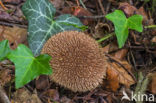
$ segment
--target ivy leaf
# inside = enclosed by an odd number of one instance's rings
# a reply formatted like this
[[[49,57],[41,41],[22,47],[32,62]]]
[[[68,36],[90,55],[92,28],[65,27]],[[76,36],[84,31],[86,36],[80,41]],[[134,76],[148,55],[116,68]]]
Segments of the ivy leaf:
[[[39,55],[42,48],[44,44],[51,36],[60,32],[62,32],[68,30],[76,30],[80,31],[82,29],[77,28],[74,26],[72,25],[76,25],[79,27],[83,26],[79,19],[71,15],[62,15],[54,19],[54,17],[56,10],[53,6],[49,1],[50,0],[26,0],[25,4],[23,5],[22,10],[24,14],[28,20],[28,33],[29,31],[28,40],[29,46],[35,56]],[[67,24],[73,24],[71,25],[65,25]]]
[[[106,18],[111,21],[112,21],[115,27],[115,33],[117,37],[118,45],[119,43],[119,48],[121,48],[124,44],[127,39],[128,35],[128,30],[127,19],[123,12],[120,10],[115,10],[114,12],[106,15]]]
[[[32,80],[38,76],[42,74],[46,74],[47,75],[52,73],[52,70],[49,64],[49,62],[51,58],[50,56],[45,54],[43,55],[41,55],[35,58],[32,53],[31,50],[24,45],[20,44],[17,48],[17,49],[8,54],[8,56],[7,57],[14,63],[16,68],[15,71],[15,86],[17,89],[23,86],[28,83]]]
[[[1,47],[0,52],[0,61],[5,59],[7,55],[7,54],[11,52],[11,49],[10,49],[8,40],[4,40],[0,42],[0,49]]]
[[[143,28],[142,25],[142,21],[143,17],[140,15],[136,15],[132,16],[127,19],[123,12],[120,10],[116,10],[112,13],[108,14],[105,16],[108,20],[112,21],[115,27],[115,32],[117,39],[119,47],[119,48],[123,47],[128,37],[128,33],[129,33],[128,29],[132,29],[138,31],[138,32],[142,32]]]
[[[128,18],[128,27],[131,29],[135,30],[139,32],[142,32],[143,30],[142,23],[143,17],[140,15],[134,15]]]

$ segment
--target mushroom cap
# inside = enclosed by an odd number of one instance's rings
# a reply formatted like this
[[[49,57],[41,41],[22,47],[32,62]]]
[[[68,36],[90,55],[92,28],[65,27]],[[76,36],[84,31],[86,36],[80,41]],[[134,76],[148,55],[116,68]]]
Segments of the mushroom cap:
[[[43,53],[49,54],[52,58],[50,62],[50,64],[53,70],[53,74],[49,76],[51,80],[75,92],[83,92],[94,89],[95,88],[101,83],[105,75],[106,69],[106,61],[104,54],[103,54],[101,49],[96,41],[92,38],[85,34],[81,32],[73,31],[66,31],[57,34],[53,36],[47,41],[43,47],[42,52]]]

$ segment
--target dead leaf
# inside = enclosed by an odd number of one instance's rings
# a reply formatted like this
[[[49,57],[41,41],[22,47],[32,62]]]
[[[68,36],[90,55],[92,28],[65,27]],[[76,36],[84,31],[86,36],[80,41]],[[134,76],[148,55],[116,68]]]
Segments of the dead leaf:
[[[119,8],[120,9],[124,11],[124,12],[127,16],[128,17],[132,16],[135,12],[137,9],[133,6],[126,2],[122,3],[120,3]]]
[[[71,99],[70,99],[65,96],[63,96],[60,100],[61,103],[73,103]]]
[[[61,12],[64,14],[72,14],[73,12],[73,11],[71,7],[64,7]]]
[[[135,82],[131,75],[128,73],[131,72],[131,67],[126,61],[122,61],[121,63],[120,61],[121,65],[118,64],[114,62],[110,63],[108,63],[108,66],[106,74],[107,74],[107,79],[108,80],[104,81],[104,86],[106,86],[106,88],[115,92],[119,87],[119,84],[123,84],[124,85],[128,88],[131,87],[129,86],[135,83]],[[122,67],[123,65],[124,67],[124,68]]]
[[[116,42],[111,42],[113,43],[110,43],[104,47],[103,46],[103,51],[104,53],[108,53],[118,50],[118,44],[117,46]]]
[[[58,101],[59,99],[59,92],[55,89],[49,89],[42,94],[42,95],[48,97],[54,101]]]
[[[0,35],[2,36],[1,39],[2,40],[7,39],[9,42],[12,49],[15,49],[18,45],[18,44],[22,43],[27,44],[27,30],[23,28],[21,28],[14,26],[13,28],[11,27],[4,26],[0,26]]]
[[[21,0],[1,0],[5,3],[9,3],[14,4],[18,4],[23,1]]]
[[[13,21],[13,17],[12,19],[11,15],[4,11],[0,11],[0,20],[3,21]]]
[[[93,35],[95,39],[96,38],[100,38],[105,36],[105,33],[106,35],[109,31],[110,33],[110,28],[108,24],[104,23],[98,23],[95,27],[95,34]]]
[[[4,86],[5,84],[10,82],[12,78],[11,73],[12,71],[8,69],[5,68],[5,69],[0,70],[0,85]]]
[[[92,13],[85,9],[81,7],[77,6],[72,6],[74,7],[67,7],[63,8],[62,13],[69,14],[71,14],[79,17],[82,16],[92,16]],[[89,25],[93,23],[93,20],[88,18],[80,18],[80,19],[84,25]]]
[[[83,8],[78,6],[79,7],[73,7],[73,15],[78,16],[92,16],[92,13],[87,10]],[[84,25],[89,25],[93,23],[93,19],[85,18],[80,18],[80,19]]]
[[[54,7],[58,9],[63,7],[64,5],[64,0],[50,0],[51,2],[54,6]]]
[[[109,53],[110,52],[111,52],[115,51],[119,49],[117,43],[115,42],[114,42],[110,43]]]
[[[118,73],[114,71],[115,70],[111,68],[115,68],[109,65],[108,69],[107,67],[107,73],[106,71],[107,77],[107,83],[103,84],[106,85],[107,90],[108,89],[110,89],[115,92],[115,90],[116,92],[119,87],[119,81],[117,77],[118,77]]]
[[[128,49],[122,49],[118,51],[115,53],[115,58],[122,60],[123,60],[126,55],[127,55]]]
[[[26,88],[22,88],[17,90],[16,91],[13,95],[13,100],[11,100],[15,102],[13,103],[42,103],[40,99],[38,98],[37,93],[33,93],[33,94],[29,92]]]
[[[150,33],[155,36],[156,36],[156,29],[152,29],[154,30]]]
[[[151,41],[151,42],[156,43],[156,36],[154,36]]]
[[[143,16],[143,22],[144,24],[148,24],[149,20],[148,21],[148,16],[143,7],[140,7],[137,11],[136,13]]]
[[[155,72],[151,74],[151,82],[149,83],[149,87],[150,91],[154,94],[156,94],[156,72]]]
[[[110,44],[106,45],[106,46],[102,48],[102,51],[105,53],[109,53]]]
[[[44,75],[43,75],[39,76],[40,77],[36,80],[35,85],[36,83],[36,89],[44,90],[48,88],[49,88],[50,84],[49,83],[48,76]]]

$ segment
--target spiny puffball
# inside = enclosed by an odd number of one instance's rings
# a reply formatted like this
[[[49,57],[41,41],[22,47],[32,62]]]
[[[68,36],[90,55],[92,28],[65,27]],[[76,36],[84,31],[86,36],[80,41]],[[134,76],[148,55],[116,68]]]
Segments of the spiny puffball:
[[[52,58],[50,62],[50,64],[53,70],[53,74],[49,76],[51,80],[75,92],[83,92],[94,89],[95,88],[101,83],[105,75],[106,69],[106,60],[104,55],[101,49],[96,41],[92,38],[85,34],[81,32],[73,31],[66,31],[57,34],[53,36],[47,41],[43,47],[42,52],[42,53],[49,54]]]

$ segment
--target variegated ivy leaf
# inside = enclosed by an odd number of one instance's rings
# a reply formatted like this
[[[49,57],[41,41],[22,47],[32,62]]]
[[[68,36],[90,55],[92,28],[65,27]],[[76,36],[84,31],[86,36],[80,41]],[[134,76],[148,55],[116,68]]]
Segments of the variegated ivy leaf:
[[[45,42],[53,35],[60,32],[68,30],[77,30],[79,31],[83,29],[84,27],[82,23],[81,23],[79,19],[71,15],[62,15],[54,19],[54,17],[56,10],[53,6],[49,1],[50,0],[26,0],[25,4],[23,5],[22,10],[24,14],[28,20],[28,40],[29,46],[35,56],[39,55],[42,48]]]

